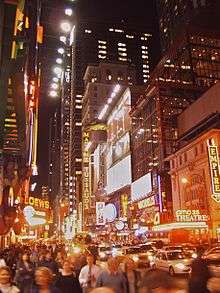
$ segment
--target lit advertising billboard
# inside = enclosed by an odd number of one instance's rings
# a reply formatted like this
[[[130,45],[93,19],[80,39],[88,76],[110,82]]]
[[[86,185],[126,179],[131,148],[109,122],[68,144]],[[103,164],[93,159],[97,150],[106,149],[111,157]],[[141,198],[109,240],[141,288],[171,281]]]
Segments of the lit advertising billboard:
[[[131,175],[131,156],[129,155],[116,164],[112,167],[107,170],[107,193],[110,194],[128,185],[130,185],[132,180]]]
[[[131,188],[131,199],[132,201],[136,201],[141,199],[145,197],[151,192],[152,192],[152,186],[151,173],[147,173],[147,174],[143,176],[134,182],[132,183]]]

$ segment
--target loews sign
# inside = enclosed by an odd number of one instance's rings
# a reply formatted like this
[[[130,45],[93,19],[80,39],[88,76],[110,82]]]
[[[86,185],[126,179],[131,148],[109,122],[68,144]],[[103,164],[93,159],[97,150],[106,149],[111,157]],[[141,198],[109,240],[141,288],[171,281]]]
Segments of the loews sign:
[[[203,214],[202,213],[201,215],[199,210],[177,210],[176,213],[176,218],[177,222],[205,222],[209,220],[208,216]]]
[[[34,197],[29,197],[25,199],[25,205],[27,205],[28,207],[28,205],[32,206],[37,209],[48,209],[50,208],[49,203],[49,201]]]
[[[213,196],[212,194],[213,199],[217,202],[220,202],[220,179],[219,164],[218,149],[216,145],[210,145],[212,146],[208,146],[209,160],[210,165],[210,169],[212,184],[212,188]]]

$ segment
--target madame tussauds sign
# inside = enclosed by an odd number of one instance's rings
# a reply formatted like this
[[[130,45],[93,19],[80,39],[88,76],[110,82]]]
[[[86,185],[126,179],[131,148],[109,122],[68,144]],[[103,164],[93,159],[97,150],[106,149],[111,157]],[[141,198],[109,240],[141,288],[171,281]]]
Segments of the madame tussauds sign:
[[[199,210],[177,210],[176,213],[176,218],[177,222],[205,222],[209,219],[207,215],[201,214]]]

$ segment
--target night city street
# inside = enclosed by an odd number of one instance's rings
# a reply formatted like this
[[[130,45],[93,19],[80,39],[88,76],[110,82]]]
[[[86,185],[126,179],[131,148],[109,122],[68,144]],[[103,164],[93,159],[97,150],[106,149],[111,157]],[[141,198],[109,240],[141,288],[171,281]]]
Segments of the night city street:
[[[0,0],[0,293],[215,293],[220,293],[220,50],[220,0]]]

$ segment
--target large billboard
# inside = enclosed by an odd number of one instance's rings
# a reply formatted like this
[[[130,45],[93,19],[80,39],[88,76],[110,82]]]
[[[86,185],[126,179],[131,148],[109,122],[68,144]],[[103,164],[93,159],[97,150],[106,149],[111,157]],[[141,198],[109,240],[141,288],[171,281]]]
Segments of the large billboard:
[[[147,174],[143,176],[134,182],[132,183],[131,188],[131,199],[132,201],[136,201],[145,198],[143,197],[147,197],[148,194],[152,192],[152,184],[151,173],[147,173]]]
[[[131,169],[131,155],[129,155],[123,159],[112,167],[107,170],[107,193],[110,194],[126,186],[131,184],[132,180]]]

